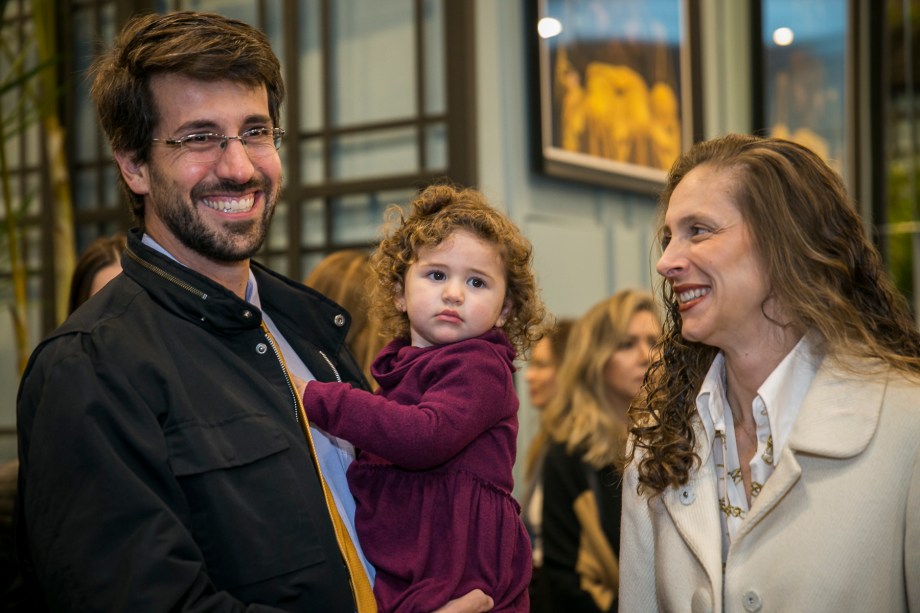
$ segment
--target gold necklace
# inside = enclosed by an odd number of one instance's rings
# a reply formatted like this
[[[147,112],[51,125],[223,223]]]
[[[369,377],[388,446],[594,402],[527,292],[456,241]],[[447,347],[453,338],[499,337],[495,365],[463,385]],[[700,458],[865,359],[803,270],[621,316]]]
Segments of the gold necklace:
[[[725,398],[729,405],[729,411],[731,415],[736,436],[736,447],[737,445],[737,432],[740,430],[746,437],[750,443],[754,446],[755,450],[758,446],[758,442],[756,434],[756,421],[752,430],[747,428],[744,424],[742,420],[736,418],[735,412],[733,409],[733,405],[744,406],[736,397],[734,404],[729,398],[730,394],[728,386],[727,375],[723,372],[723,384],[725,392]]]
[[[746,438],[753,444],[756,450],[758,443],[756,435],[756,422],[752,431],[743,424],[744,423],[739,423],[736,429],[736,433],[739,430],[746,435]],[[733,422],[734,420],[734,414],[733,417]]]

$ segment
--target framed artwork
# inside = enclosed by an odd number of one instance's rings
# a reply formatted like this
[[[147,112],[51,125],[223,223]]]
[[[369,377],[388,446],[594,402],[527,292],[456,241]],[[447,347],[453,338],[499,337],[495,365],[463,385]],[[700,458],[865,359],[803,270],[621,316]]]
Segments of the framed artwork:
[[[755,79],[753,101],[753,119],[756,133],[789,139],[810,148],[817,153],[845,178],[850,189],[854,190],[856,160],[854,156],[857,119],[854,113],[855,78],[857,74],[853,52],[857,47],[851,12],[854,8],[849,0],[811,0],[807,2],[792,0],[758,0],[753,5]]]
[[[531,35],[535,41],[539,108],[539,169],[547,174],[611,187],[655,194],[661,189],[670,165],[702,132],[699,98],[698,3],[691,0],[532,0],[537,3]]]

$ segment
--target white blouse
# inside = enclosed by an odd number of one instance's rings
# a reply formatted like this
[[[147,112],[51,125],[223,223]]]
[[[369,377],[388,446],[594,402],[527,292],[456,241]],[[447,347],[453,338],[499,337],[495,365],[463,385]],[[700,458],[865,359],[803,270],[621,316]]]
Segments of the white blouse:
[[[753,412],[756,426],[757,450],[750,462],[752,503],[756,502],[756,498],[767,479],[771,476],[801,408],[806,394],[816,374],[820,358],[815,355],[816,337],[806,334],[761,385],[753,402]],[[723,566],[727,557],[731,542],[750,510],[743,484],[732,415],[726,396],[724,355],[720,352],[714,360],[704,380],[696,401],[698,412],[709,437],[718,477],[718,491],[721,514]]]

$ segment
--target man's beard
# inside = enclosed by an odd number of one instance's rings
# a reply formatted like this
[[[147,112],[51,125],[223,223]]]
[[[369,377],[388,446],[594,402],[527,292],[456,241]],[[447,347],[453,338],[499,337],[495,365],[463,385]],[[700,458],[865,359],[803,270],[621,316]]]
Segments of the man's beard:
[[[207,185],[203,184],[196,185],[190,192],[191,201],[186,201],[167,179],[151,171],[151,179],[154,185],[167,186],[157,196],[157,213],[163,223],[184,246],[214,261],[228,263],[246,260],[255,255],[264,243],[275,208],[280,190],[265,179],[255,179],[245,184],[238,184],[227,181]],[[199,213],[198,203],[204,194],[219,193],[223,195],[243,194],[254,189],[261,190],[264,195],[265,201],[261,218],[238,221],[224,221],[218,226],[209,226]]]

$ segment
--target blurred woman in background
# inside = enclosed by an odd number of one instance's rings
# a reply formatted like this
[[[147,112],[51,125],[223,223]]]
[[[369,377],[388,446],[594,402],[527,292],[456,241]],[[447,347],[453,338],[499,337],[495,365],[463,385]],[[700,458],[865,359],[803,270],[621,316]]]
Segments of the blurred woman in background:
[[[102,288],[113,278],[122,272],[121,261],[121,256],[126,246],[126,236],[121,233],[110,236],[100,236],[90,243],[81,254],[75,267],[71,282],[68,307],[68,313],[72,313],[79,306]]]
[[[318,263],[304,281],[304,284],[318,291],[340,305],[351,315],[351,324],[346,338],[346,342],[372,389],[377,389],[377,383],[371,375],[370,366],[374,359],[385,344],[385,339],[381,337],[376,326],[368,316],[366,299],[367,291],[366,283],[370,273],[369,262],[369,253],[356,249],[346,249],[331,253]]]
[[[645,292],[624,289],[593,307],[573,326],[558,374],[558,390],[543,415],[543,428],[552,436],[543,467],[543,566],[541,579],[548,594],[548,610],[570,613],[616,611],[618,605],[621,474],[627,430],[627,410],[633,398],[639,391],[651,360],[651,353],[660,332],[660,322],[652,296]]]
[[[550,439],[541,419],[539,428],[528,449],[525,466],[525,485],[522,503],[522,517],[531,539],[533,562],[533,575],[530,587],[531,613],[550,613],[551,609],[547,608],[548,598],[540,577],[542,568],[543,551],[542,540],[542,521],[543,489],[542,478],[543,466]],[[532,350],[525,376],[531,407],[542,414],[556,392],[558,368],[564,357],[566,345],[573,323],[571,319],[558,320],[553,329],[536,344]]]

